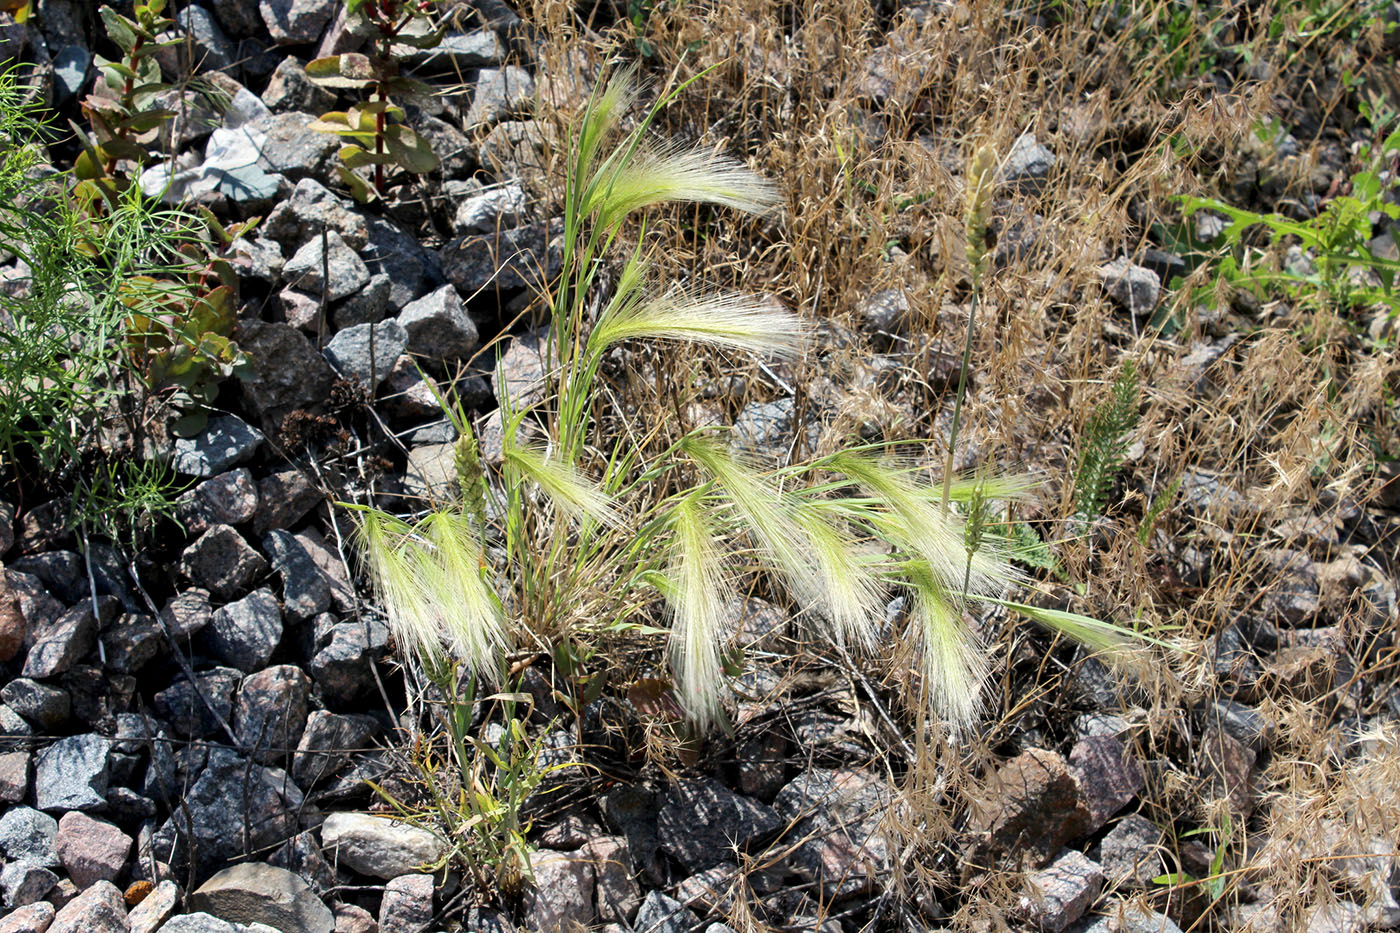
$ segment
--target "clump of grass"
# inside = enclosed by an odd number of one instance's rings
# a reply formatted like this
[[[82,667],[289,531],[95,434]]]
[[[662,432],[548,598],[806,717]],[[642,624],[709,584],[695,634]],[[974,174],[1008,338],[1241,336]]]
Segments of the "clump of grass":
[[[594,95],[575,130],[564,192],[563,272],[548,295],[552,321],[545,350],[548,388],[537,401],[502,396],[503,462],[498,472],[483,471],[469,435],[458,445],[468,505],[437,508],[413,527],[374,511],[361,512],[362,543],[368,566],[401,644],[423,660],[448,652],[485,678],[500,670],[504,647],[528,639],[643,628],[645,607],[659,596],[669,608],[672,683],[693,726],[702,731],[722,725],[727,683],[723,660],[731,626],[724,609],[744,564],[759,567],[788,594],[814,629],[838,644],[869,648],[881,637],[885,604],[895,591],[907,592],[915,609],[909,633],[922,659],[922,693],[930,711],[960,731],[976,722],[988,663],[964,619],[972,600],[999,597],[1018,579],[996,528],[984,521],[971,535],[950,502],[1015,498],[1027,487],[1011,480],[930,486],[915,469],[865,445],[781,469],[766,468],[730,451],[717,432],[693,429],[657,451],[638,440],[647,430],[604,430],[600,370],[609,348],[646,341],[697,345],[792,359],[802,351],[807,327],[798,316],[749,297],[655,290],[650,283],[651,253],[643,236],[621,268],[611,294],[597,301],[608,250],[633,213],[664,202],[701,202],[755,214],[772,209],[775,187],[736,161],[647,142],[647,129],[685,84],[663,94],[629,132],[619,126],[638,91],[631,71],[622,71]],[[486,546],[506,555],[502,575],[488,581]],[[981,182],[989,182],[992,162],[982,157]]]
[[[1137,424],[1139,416],[1139,386],[1136,365],[1127,359],[1112,384],[1109,395],[1094,411],[1085,424],[1078,467],[1075,479],[1075,514],[1083,520],[1091,520],[1101,515],[1108,503],[1108,498],[1126,452],[1127,436]]]

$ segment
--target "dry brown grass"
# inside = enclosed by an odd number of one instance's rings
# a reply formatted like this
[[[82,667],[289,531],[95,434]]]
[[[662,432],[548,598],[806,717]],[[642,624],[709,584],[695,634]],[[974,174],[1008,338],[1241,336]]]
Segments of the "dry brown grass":
[[[1169,632],[1180,652],[1125,672],[1120,693],[1135,753],[1155,766],[1140,811],[1167,829],[1167,845],[1188,865],[1186,830],[1220,824],[1227,806],[1200,752],[1210,701],[1233,692],[1277,724],[1255,773],[1256,808],[1230,839],[1225,894],[1212,904],[1200,885],[1146,892],[1151,903],[1192,929],[1241,929],[1275,916],[1283,930],[1306,926],[1306,913],[1342,893],[1367,891],[1366,859],[1394,850],[1400,771],[1392,694],[1397,678],[1393,590],[1395,513],[1371,508],[1377,451],[1395,456],[1397,364],[1336,315],[1304,307],[1194,307],[1176,291],[1181,328],[1168,335],[1113,306],[1096,280],[1099,263],[1146,247],[1151,223],[1176,218],[1175,194],[1253,195],[1261,206],[1303,193],[1349,138],[1356,105],[1322,57],[1373,73],[1377,35],[1340,50],[1309,39],[1281,45],[1236,28],[1262,66],[1223,88],[1206,77],[1161,82],[1163,61],[1077,5],[1046,28],[1005,4],[936,4],[896,13],[867,2],[659,4],[644,21],[653,80],[715,68],[664,114],[663,134],[741,155],[782,184],[787,202],[779,218],[712,225],[705,210],[677,210],[652,227],[667,238],[658,258],[667,277],[765,292],[828,327],[829,350],[781,373],[814,411],[834,396],[821,446],[855,436],[946,438],[954,384],[937,369],[959,352],[970,299],[963,251],[962,170],[970,151],[987,143],[1003,156],[1026,130],[1051,147],[1059,160],[1039,195],[999,189],[992,226],[1001,232],[1037,214],[1040,235],[1031,254],[998,264],[985,284],[958,467],[1036,472],[1045,486],[1024,515],[1054,544],[1065,574],[1036,584],[1045,603]],[[1069,646],[996,615],[980,620],[997,666],[985,732],[958,747],[915,733],[895,683],[871,683],[846,660],[827,658],[890,751],[882,766],[905,781],[898,886],[906,906],[879,910],[880,926],[916,928],[940,912],[961,928],[1013,926],[1017,876],[993,871],[964,884],[953,854],[972,791],[997,760],[1028,746],[1068,748],[1086,658]],[[1329,575],[1313,625],[1337,625],[1336,638],[1303,676],[1277,657],[1244,689],[1219,671],[1214,652],[1222,631],[1259,619],[1293,581],[1280,550],[1302,551]],[[1088,529],[1072,527],[1074,465],[1086,420],[1125,358],[1142,372],[1142,413],[1108,514]],[[742,400],[772,396],[775,374],[746,371],[746,395],[716,402],[696,398],[712,357],[639,358],[614,387],[624,410],[674,410],[685,427],[706,416],[728,421]],[[635,58],[637,36],[618,8],[601,7],[587,20],[566,4],[541,1],[530,18],[540,29],[542,71],[586,75],[616,56]],[[910,325],[892,340],[866,334],[857,310],[868,295],[892,287],[909,291]],[[1281,160],[1253,145],[1255,125],[1273,117],[1299,129],[1300,153]],[[1151,500],[1180,476],[1188,480],[1143,547],[1136,534]],[[889,353],[894,379],[874,376],[872,346]],[[731,916],[738,930],[763,928],[746,906]],[[565,127],[573,111],[546,103],[544,117]],[[662,758],[676,750],[650,733],[646,741]],[[1207,268],[1187,284],[1210,284]]]

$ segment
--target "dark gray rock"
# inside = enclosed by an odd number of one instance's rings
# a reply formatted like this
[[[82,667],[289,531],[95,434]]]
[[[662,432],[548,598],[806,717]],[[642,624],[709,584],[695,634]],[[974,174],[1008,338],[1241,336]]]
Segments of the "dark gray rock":
[[[387,320],[376,324],[361,324],[338,332],[326,346],[323,352],[327,360],[344,377],[355,381],[368,388],[375,388],[388,377],[394,365],[407,346],[408,334],[397,321]]]
[[[284,763],[298,745],[307,722],[310,680],[300,669],[292,665],[279,665],[248,675],[240,685],[236,699],[233,724],[236,736],[254,759],[262,763]]]
[[[307,716],[292,766],[292,774],[299,786],[308,791],[340,770],[350,759],[353,750],[364,750],[371,739],[378,731],[378,723],[373,717],[362,715],[343,715],[317,709]]]
[[[999,857],[1038,868],[1048,864],[1066,842],[1083,834],[1090,821],[1089,811],[1082,798],[1078,780],[1062,758],[1051,751],[1033,748],[1005,762],[988,783],[984,795],[974,806],[971,829],[985,835],[976,845],[976,857],[991,859]]]
[[[308,666],[309,671],[327,700],[336,703],[350,703],[372,690],[376,684],[372,665],[387,647],[387,630],[376,622],[341,622],[333,627],[329,642],[314,655]]]
[[[101,640],[105,653],[107,669],[119,673],[134,674],[160,655],[166,643],[164,635],[157,620],[149,615],[137,614],[124,614],[101,632]]]
[[[809,769],[784,787],[774,800],[774,810],[793,826],[789,835],[800,842],[789,863],[805,880],[821,884],[830,897],[843,897],[869,888],[888,876],[893,869],[894,849],[881,824],[893,801],[893,789],[876,775],[856,769]]]
[[[357,254],[369,244],[369,225],[364,215],[358,212],[352,202],[337,195],[313,178],[304,178],[297,182],[291,197],[273,208],[262,226],[261,234],[278,242],[290,251],[319,238],[322,229],[337,233],[348,247]],[[288,64],[304,75],[304,70],[289,58]]]
[[[662,795],[657,821],[658,840],[661,848],[692,871],[697,871],[725,861],[732,861],[735,847],[743,848],[775,833],[782,827],[783,821],[774,809],[750,798],[742,797],[709,777],[675,783]]]
[[[583,846],[583,853],[592,861],[595,875],[595,903],[599,919],[606,923],[628,923],[640,905],[642,897],[626,840],[621,837],[596,835]]]
[[[1103,886],[1104,876],[1101,868],[1078,851],[1068,850],[1047,867],[1030,875],[1026,880],[1027,893],[1020,900],[1018,906],[1022,915],[1043,930],[1058,933],[1083,916]]]
[[[242,596],[268,569],[265,559],[245,541],[235,529],[227,525],[213,525],[183,552],[178,568],[193,584],[206,590],[216,598],[227,600]]]
[[[189,46],[182,43],[178,50],[183,58],[188,48],[189,64],[199,73],[228,70],[238,58],[236,47],[222,29],[212,13],[199,6],[189,5],[180,10],[175,18],[183,29]]]
[[[181,737],[202,738],[220,731],[220,719],[229,724],[232,716],[234,692],[243,675],[238,669],[224,667],[195,674],[195,683],[181,678],[153,696],[153,704],[157,713],[170,724],[175,733]]]
[[[634,862],[645,878],[655,884],[662,884],[663,874],[659,854],[657,794],[646,787],[636,784],[620,784],[607,792],[600,801],[602,811],[610,827],[625,838]]]
[[[305,831],[294,836],[269,856],[269,863],[292,872],[304,879],[319,896],[330,897],[338,884],[336,871],[327,861],[312,831]]]
[[[316,132],[307,128],[317,117],[310,113],[290,112],[269,115],[249,123],[249,129],[265,134],[260,163],[266,170],[283,175],[294,181],[308,177],[326,177],[340,145],[339,139],[332,134]]]
[[[66,672],[96,649],[98,621],[93,614],[90,602],[85,601],[66,612],[51,625],[40,631],[25,660],[23,676],[27,678],[46,679]]]
[[[1121,741],[1109,736],[1095,736],[1082,739],[1073,746],[1069,761],[1079,780],[1083,800],[1090,813],[1089,831],[1093,831],[1105,824],[1110,817],[1129,803],[1146,784],[1141,768]]]
[[[459,180],[469,177],[476,166],[476,151],[472,143],[457,127],[443,120],[420,111],[410,118],[410,124],[427,142],[440,161],[438,171],[445,180]]]
[[[293,287],[317,297],[324,292],[327,300],[334,302],[353,294],[368,285],[371,276],[364,262],[336,231],[330,230],[322,236],[313,236],[295,252],[283,269],[284,279]]]
[[[59,688],[21,677],[13,680],[0,689],[0,701],[44,731],[54,732],[67,720],[71,711],[71,701],[67,692]]]
[[[334,916],[302,878],[287,870],[256,861],[229,867],[217,873],[192,893],[189,899],[189,908],[242,924],[263,924],[277,930],[295,930],[299,933],[332,933],[335,928]]]
[[[335,99],[332,93],[314,84],[307,75],[303,64],[292,56],[282,59],[274,71],[261,97],[262,102],[273,112],[299,111],[317,113],[333,109]],[[273,211],[281,209],[283,204]]]
[[[197,588],[191,588],[175,596],[161,611],[161,620],[172,636],[181,642],[200,632],[208,623],[212,615],[208,591]]]
[[[256,5],[245,0],[212,0],[211,6],[220,23],[229,35],[236,37],[244,37],[251,36],[262,31],[264,26]]]
[[[508,65],[502,68],[484,68],[478,74],[477,82],[472,101],[464,120],[465,127],[469,129],[491,126],[509,117],[521,114],[533,101],[535,86],[533,76],[518,66]]]
[[[200,477],[210,477],[228,470],[252,458],[264,440],[262,434],[235,416],[228,415],[210,419],[205,431],[194,438],[177,438],[174,445],[173,466],[180,473]]]
[[[50,592],[63,601],[71,604],[88,596],[89,588],[82,557],[73,551],[55,550],[17,558],[9,565],[13,571],[35,575]]]
[[[257,488],[250,470],[239,468],[210,478],[177,499],[176,517],[190,534],[201,534],[214,524],[236,525],[250,520],[256,513],[258,506]]]
[[[360,324],[373,324],[383,320],[389,310],[392,287],[392,278],[386,273],[380,272],[371,276],[369,283],[362,289],[349,297],[332,309],[333,321],[336,329],[343,329]]]
[[[28,860],[17,860],[6,863],[0,874],[0,895],[6,908],[20,908],[34,903],[47,894],[58,882],[58,877],[52,870]]]
[[[55,850],[59,822],[55,818],[34,808],[18,806],[8,809],[0,818],[0,851],[4,852],[6,861],[27,861],[39,866],[55,868],[61,864]]]
[[[35,803],[40,810],[95,810],[105,807],[108,782],[108,757],[111,742],[103,736],[90,733],[63,738],[37,753],[35,761]]]
[[[480,343],[476,325],[468,315],[453,285],[445,285],[430,294],[407,304],[399,314],[398,321],[407,333],[407,351],[423,357],[428,366],[437,369],[469,357]]]
[[[184,796],[183,803],[153,836],[154,851],[174,854],[173,864],[185,864],[193,855],[198,867],[206,869],[221,865],[239,856],[279,844],[296,831],[296,816],[289,810],[283,793],[284,783],[264,767],[250,763],[234,752],[223,748],[211,748],[205,765]]]
[[[263,538],[263,548],[271,560],[272,567],[283,579],[283,610],[287,618],[295,622],[302,622],[327,610],[331,604],[331,593],[329,581],[298,539],[290,533],[276,528]]]
[[[278,44],[309,44],[317,41],[335,14],[336,0],[259,0],[258,9],[270,35]]]
[[[444,273],[460,294],[469,299],[488,290],[515,290],[539,284],[542,269],[546,280],[557,274],[562,264],[562,253],[556,236],[563,228],[541,223],[535,223],[484,235],[454,239],[444,246],[441,252]]]
[[[389,308],[395,312],[414,299],[444,283],[443,268],[436,253],[426,250],[414,236],[387,220],[375,218],[369,221],[369,245],[361,254],[371,275],[382,273],[389,275],[391,282],[389,300]]]
[[[385,887],[379,913],[379,926],[382,931],[398,933],[427,933],[434,916],[434,877],[429,874],[414,873],[400,876],[389,881]]]
[[[297,524],[321,501],[322,495],[300,470],[290,470],[271,474],[259,481],[260,509],[253,522],[253,531],[261,538],[274,529],[287,529]]]
[[[911,304],[908,292],[900,288],[879,291],[871,295],[859,304],[857,312],[866,330],[876,335],[890,336],[902,333],[908,324],[911,311]]]
[[[211,656],[245,673],[261,669],[267,662],[281,640],[283,632],[283,617],[276,599],[268,588],[262,588],[251,593],[243,599],[215,610],[209,625],[201,633],[202,642]]]
[[[1119,821],[1105,836],[1098,846],[1096,855],[1109,882],[1116,887],[1127,885],[1145,888],[1152,886],[1152,880],[1165,872],[1162,843],[1164,834],[1160,828],[1138,814],[1130,814]]]

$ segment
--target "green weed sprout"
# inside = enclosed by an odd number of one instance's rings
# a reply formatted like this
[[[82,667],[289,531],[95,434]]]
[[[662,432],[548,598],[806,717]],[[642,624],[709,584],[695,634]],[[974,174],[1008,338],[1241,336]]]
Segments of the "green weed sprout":
[[[923,701],[955,731],[974,725],[988,663],[964,620],[971,600],[999,602],[1019,577],[1008,561],[1012,548],[994,525],[967,534],[960,510],[943,504],[1016,499],[1029,490],[1022,480],[993,477],[935,488],[914,467],[864,445],[781,469],[758,464],[733,451],[723,433],[704,429],[667,435],[657,425],[603,431],[623,414],[606,408],[598,373],[609,348],[632,341],[671,342],[783,357],[801,354],[806,329],[801,318],[744,296],[658,292],[650,285],[645,234],[623,264],[611,294],[598,301],[600,269],[626,218],[665,202],[701,202],[757,214],[778,203],[776,187],[738,162],[690,150],[647,145],[647,131],[657,114],[689,81],[662,95],[630,132],[619,125],[638,95],[631,71],[621,71],[595,93],[574,132],[564,194],[563,271],[547,295],[552,315],[544,351],[546,386],[527,399],[500,392],[503,453],[499,467],[485,467],[467,418],[455,410],[462,503],[436,508],[414,524],[362,507],[358,509],[362,552],[399,642],[410,654],[431,662],[449,652],[487,682],[502,680],[506,647],[528,640],[570,642],[603,632],[656,633],[646,610],[660,598],[669,609],[670,681],[693,727],[703,731],[723,724],[726,646],[733,630],[727,607],[739,574],[758,566],[789,595],[813,630],[834,642],[863,650],[898,634],[883,631],[891,593],[903,592],[911,609],[907,634],[920,657]],[[1034,610],[1049,624],[1069,630],[1083,617]]]

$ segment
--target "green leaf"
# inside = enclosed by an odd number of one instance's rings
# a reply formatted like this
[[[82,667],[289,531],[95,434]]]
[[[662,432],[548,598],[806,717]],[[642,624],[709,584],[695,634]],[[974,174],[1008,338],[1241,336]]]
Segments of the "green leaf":
[[[381,86],[386,93],[415,97],[432,97],[435,89],[430,85],[414,79],[403,77],[392,77],[381,82]]]
[[[409,127],[401,125],[388,127],[385,134],[385,140],[390,154],[408,171],[417,174],[423,174],[435,170],[440,164],[438,157],[434,154],[428,141]]]
[[[348,145],[339,149],[338,156],[346,167],[352,169],[375,165],[392,165],[395,159],[391,153],[372,153],[357,145]]]
[[[346,166],[336,166],[338,176],[349,190],[352,197],[359,204],[369,204],[377,198],[377,193],[369,182]]]
[[[114,126],[118,129],[127,129],[136,133],[142,133],[155,128],[172,119],[176,116],[176,111],[163,108],[154,108],[142,111],[124,119],[115,122]]]
[[[138,37],[148,39],[153,38],[145,33],[137,23],[123,16],[111,7],[105,5],[100,8],[99,13],[108,36],[111,40],[123,50],[128,52],[135,47]]]
[[[350,68],[351,74],[343,73],[343,59],[349,56],[345,55],[329,56],[312,60],[306,67],[307,76],[319,86],[330,88],[362,88],[371,83],[372,76],[356,76],[354,67]],[[360,55],[358,58],[367,60],[366,56]]]

